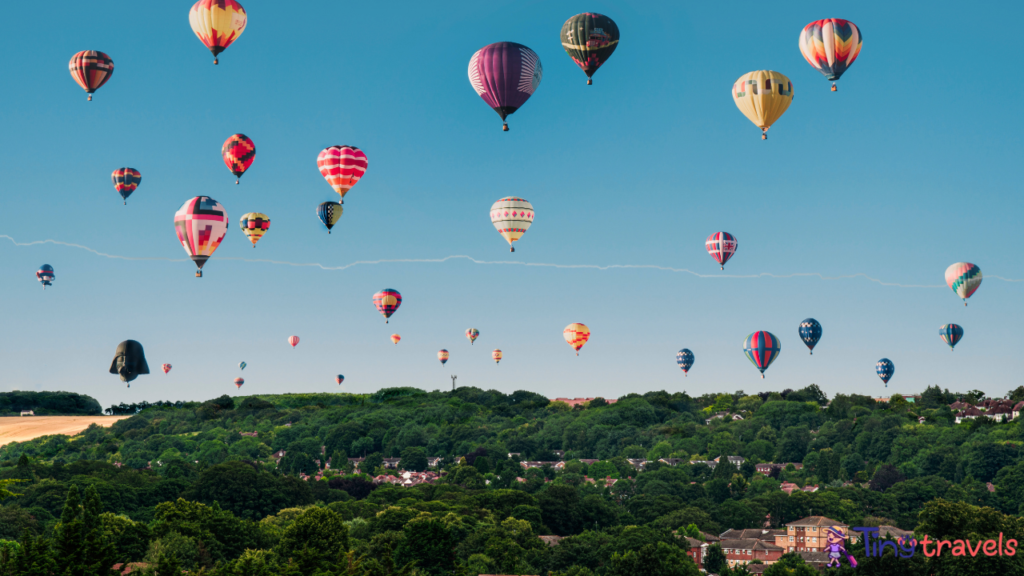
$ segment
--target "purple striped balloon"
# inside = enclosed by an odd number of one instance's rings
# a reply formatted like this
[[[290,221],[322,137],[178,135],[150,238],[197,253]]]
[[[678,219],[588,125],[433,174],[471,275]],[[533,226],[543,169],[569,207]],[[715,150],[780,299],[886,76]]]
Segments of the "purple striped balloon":
[[[541,63],[536,53],[529,48],[520,44],[511,42],[499,42],[487,46],[476,52],[470,60],[468,72],[470,81],[477,94],[500,115],[503,121],[503,131],[509,130],[505,118],[521,107],[534,92],[541,81],[543,72]]]

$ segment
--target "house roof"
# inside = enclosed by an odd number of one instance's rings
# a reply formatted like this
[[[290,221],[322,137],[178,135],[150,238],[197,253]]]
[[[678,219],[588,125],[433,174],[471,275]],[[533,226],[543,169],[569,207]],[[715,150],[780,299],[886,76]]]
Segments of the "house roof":
[[[805,563],[812,564],[825,564],[829,562],[828,553],[824,552],[810,551],[799,551],[798,553],[803,559]]]
[[[700,540],[687,536],[685,538],[689,545],[690,549],[698,548],[698,549],[707,544]]]
[[[541,535],[537,537],[549,546],[557,546],[563,538],[562,536],[554,535]]]
[[[754,538],[748,538],[746,539],[723,539],[721,545],[723,549],[763,551],[783,551],[783,548],[770,542]]]
[[[756,529],[730,529],[720,535],[720,537],[723,541],[727,540],[742,539],[757,539],[774,541],[775,534],[785,534],[785,532],[776,530]]]
[[[821,516],[809,516],[786,524],[786,526],[794,527],[805,526],[831,526],[848,527],[847,525],[829,518]]]
[[[913,535],[913,531],[904,530],[894,526],[888,525],[883,525],[878,527],[879,529],[879,536],[883,538],[887,537],[896,539],[903,537],[909,537]]]

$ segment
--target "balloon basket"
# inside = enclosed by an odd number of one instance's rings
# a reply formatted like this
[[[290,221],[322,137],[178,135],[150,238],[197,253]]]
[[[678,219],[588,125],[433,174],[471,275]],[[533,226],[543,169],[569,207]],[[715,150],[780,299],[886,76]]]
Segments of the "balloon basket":
[[[510,246],[510,252],[515,252],[514,246]]]
[[[197,278],[201,278],[202,276],[202,271],[200,270],[195,273],[195,277]]]
[[[762,134],[762,140],[767,140],[767,135],[764,131]]]
[[[509,129],[507,123],[504,123],[503,126],[502,130],[506,132],[510,130]]]
[[[833,83],[831,89],[832,92],[837,92],[837,87],[835,83]]]
[[[87,101],[92,101],[92,96],[91,94],[87,97]]]
[[[215,57],[214,61],[214,65],[218,65],[219,63],[219,59]]]
[[[763,379],[765,378],[765,377],[763,373],[761,375],[762,380]]]
[[[588,78],[587,85],[592,85],[592,78]]]

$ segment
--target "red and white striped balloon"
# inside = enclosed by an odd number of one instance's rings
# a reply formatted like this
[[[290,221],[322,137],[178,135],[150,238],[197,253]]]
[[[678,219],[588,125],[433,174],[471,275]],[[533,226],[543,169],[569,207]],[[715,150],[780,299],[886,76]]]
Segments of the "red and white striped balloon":
[[[293,335],[288,338],[288,342],[293,348],[298,344],[300,340],[298,336]]]
[[[366,154],[358,148],[353,146],[343,145],[339,146],[332,146],[321,151],[317,160],[318,167],[321,173],[331,186],[341,197],[342,204],[346,193],[360,180],[367,170],[368,162]]]

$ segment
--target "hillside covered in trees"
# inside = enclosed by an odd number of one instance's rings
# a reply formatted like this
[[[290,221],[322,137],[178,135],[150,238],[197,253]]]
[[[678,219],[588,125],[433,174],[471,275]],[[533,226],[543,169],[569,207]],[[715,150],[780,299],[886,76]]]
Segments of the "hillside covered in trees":
[[[851,526],[891,525],[939,538],[1015,537],[1024,542],[1024,463],[1020,419],[1000,424],[984,418],[957,425],[949,405],[960,398],[976,403],[977,393],[955,394],[932,387],[912,403],[896,396],[885,404],[857,394],[827,397],[814,385],[801,390],[749,395],[742,392],[697,397],[659,392],[626,395],[612,405],[600,399],[573,408],[529,392],[502,393],[471,388],[431,393],[405,388],[383,390],[373,395],[293,395],[221,398],[206,402],[151,405],[108,428],[92,427],[76,438],[48,437],[0,448],[0,481],[13,480],[0,507],[0,574],[104,574],[107,564],[144,562],[161,574],[183,569],[208,574],[561,574],[572,575],[697,574],[684,533],[699,540],[729,529],[777,527],[807,516],[822,515]],[[902,574],[1020,574],[1024,564],[1016,557],[871,558],[858,548],[861,574],[886,574],[897,560]],[[398,471],[385,467],[385,459],[399,459],[397,468],[421,472],[437,457],[438,480],[405,487],[379,480]],[[817,573],[789,554],[764,573],[770,576]],[[66,572],[74,561],[96,567],[90,571]],[[557,546],[549,546],[539,535],[564,536]],[[741,466],[729,465],[727,456],[742,456]],[[548,463],[526,469],[519,460]],[[780,463],[760,473],[757,463]],[[1024,387],[1009,395],[1024,400]],[[717,573],[745,574],[725,567]]]
[[[93,397],[69,392],[51,392],[15,391],[13,392],[0,392],[0,416],[9,416],[18,415],[23,411],[34,411],[35,415],[102,415],[100,404]]]

